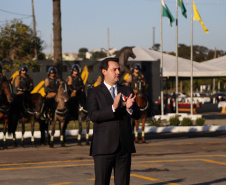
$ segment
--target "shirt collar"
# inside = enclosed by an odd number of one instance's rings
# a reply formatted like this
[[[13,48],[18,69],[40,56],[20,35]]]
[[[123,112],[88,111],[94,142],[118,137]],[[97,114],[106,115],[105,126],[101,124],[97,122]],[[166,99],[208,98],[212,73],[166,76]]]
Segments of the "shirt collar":
[[[110,91],[110,88],[113,86],[111,86],[104,81],[104,83],[108,90]],[[117,85],[116,83],[113,87],[116,89],[117,89]]]

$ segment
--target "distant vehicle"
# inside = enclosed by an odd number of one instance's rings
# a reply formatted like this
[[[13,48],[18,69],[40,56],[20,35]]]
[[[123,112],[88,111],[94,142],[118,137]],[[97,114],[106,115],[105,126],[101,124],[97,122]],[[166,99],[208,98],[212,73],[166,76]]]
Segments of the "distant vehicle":
[[[193,99],[194,103],[202,103],[202,104],[211,102],[211,98],[205,93],[194,93],[193,95]]]
[[[185,102],[187,95],[182,93],[179,93],[177,94],[178,102]],[[174,93],[171,93],[171,97],[173,94]]]
[[[226,94],[224,93],[215,93],[214,95],[213,93],[213,98],[215,98],[217,102],[217,103],[221,101],[225,101],[226,99]]]

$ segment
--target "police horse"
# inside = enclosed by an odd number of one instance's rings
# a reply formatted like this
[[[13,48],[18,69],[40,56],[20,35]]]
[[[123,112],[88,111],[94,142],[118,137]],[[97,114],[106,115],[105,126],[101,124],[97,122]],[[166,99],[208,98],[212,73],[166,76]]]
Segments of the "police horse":
[[[5,149],[7,148],[6,141],[6,135],[7,127],[9,123],[9,116],[10,104],[13,100],[12,96],[11,95],[12,90],[10,85],[8,81],[2,81],[4,82],[0,82],[1,83],[0,86],[1,87],[0,90],[0,120],[4,121],[3,122],[3,149]]]
[[[55,99],[56,105],[56,109],[54,113],[53,119],[51,123],[51,132],[50,143],[50,147],[53,148],[54,146],[54,142],[55,126],[57,121],[59,122],[60,134],[60,138],[61,146],[64,147],[65,145],[65,140],[64,142],[65,136],[65,123],[68,112],[67,106],[67,102],[69,98],[68,94],[67,89],[66,83],[62,81],[60,81],[60,82],[57,93]]]
[[[44,113],[44,114],[41,115],[39,122],[40,122],[41,140],[41,144],[45,144],[46,139],[46,135],[47,133],[48,143],[51,148],[55,147],[54,146],[54,139],[56,122],[59,122],[60,133],[60,137],[61,147],[65,146],[65,121],[67,117],[68,113],[67,102],[69,98],[68,96],[67,85],[64,81],[60,80],[59,79],[59,84],[56,96],[52,99],[54,100],[52,104],[47,106],[52,106],[47,108]],[[42,116],[45,114],[47,116]],[[51,134],[50,132],[51,129]]]
[[[138,91],[136,96],[136,100],[137,104],[140,109],[141,113],[142,127],[142,143],[145,143],[145,135],[144,131],[145,127],[145,123],[147,116],[147,110],[149,106],[149,102],[147,97],[145,93],[145,88],[146,87],[142,86],[143,81],[140,75],[137,78],[137,84],[136,84],[138,87]],[[139,120],[133,120],[133,125],[135,121],[135,129],[136,127],[135,136],[135,143],[138,143],[138,138]],[[134,129],[134,124],[133,127]]]
[[[77,139],[78,141],[78,145],[83,145],[81,144],[82,128],[82,121],[86,121],[86,145],[89,145],[89,136],[90,122],[90,118],[88,114],[86,102],[86,98],[88,93],[88,90],[91,88],[93,88],[93,84],[88,83],[88,84],[85,85],[85,93],[83,92],[81,96],[81,97],[83,100],[84,101],[80,101],[78,109],[78,117],[79,131]]]
[[[18,123],[21,119],[22,129],[21,145],[24,147],[24,141],[25,127],[25,123],[29,122],[31,125],[31,140],[32,146],[35,146],[34,130],[35,126],[35,121],[39,119],[41,110],[41,107],[43,103],[43,98],[40,93],[36,93],[32,94],[26,96],[29,96],[26,98],[28,102],[25,103],[25,101],[21,101],[20,98],[25,99],[25,97],[20,95],[16,95],[12,103],[10,111],[10,123],[8,131],[9,131],[9,134],[13,133],[13,144],[15,148],[17,146],[16,139],[16,134],[15,134],[18,124]]]

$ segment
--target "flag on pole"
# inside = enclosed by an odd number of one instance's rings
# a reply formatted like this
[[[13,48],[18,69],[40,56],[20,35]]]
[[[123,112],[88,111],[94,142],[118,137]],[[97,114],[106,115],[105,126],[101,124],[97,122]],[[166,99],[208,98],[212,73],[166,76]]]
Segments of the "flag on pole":
[[[184,5],[183,0],[176,0],[178,1],[178,5],[181,9],[182,14],[186,19],[187,17],[186,11],[187,13],[187,11]]]
[[[165,0],[161,0],[162,6],[162,16],[167,17],[168,17],[171,27],[172,25],[172,24],[175,20],[167,6],[164,1]]]
[[[198,11],[194,2],[193,0],[194,17],[194,20],[198,20],[200,23],[203,29],[207,34],[208,32],[208,30],[204,25],[203,21],[202,21]]]

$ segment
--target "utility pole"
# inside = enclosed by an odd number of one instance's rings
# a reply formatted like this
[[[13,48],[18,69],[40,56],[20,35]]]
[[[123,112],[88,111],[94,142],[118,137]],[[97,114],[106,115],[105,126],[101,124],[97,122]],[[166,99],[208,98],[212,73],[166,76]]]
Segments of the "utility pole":
[[[152,50],[154,48],[155,44],[155,26],[151,27],[153,28],[153,43]]]
[[[32,0],[32,10],[33,24],[33,33],[34,37],[35,49],[35,59],[37,60],[38,59],[37,52],[37,46],[36,31],[36,22],[35,18],[34,5],[34,0]]]

